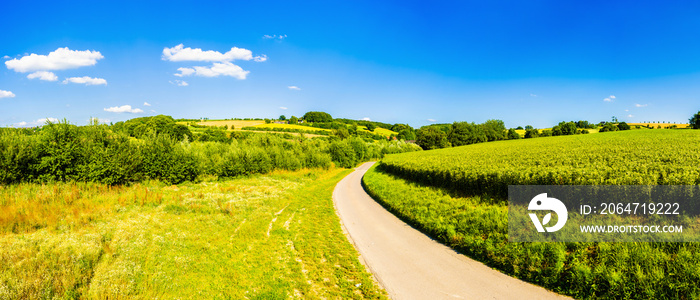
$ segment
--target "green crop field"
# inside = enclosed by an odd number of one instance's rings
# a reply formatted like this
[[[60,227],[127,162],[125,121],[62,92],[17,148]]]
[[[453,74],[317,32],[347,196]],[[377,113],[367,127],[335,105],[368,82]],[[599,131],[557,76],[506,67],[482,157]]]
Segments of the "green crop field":
[[[640,130],[631,131],[485,143],[453,148],[387,156],[363,177],[363,183],[370,194],[391,211],[412,225],[457,250],[511,275],[543,286],[554,291],[583,299],[591,298],[694,299],[700,297],[700,245],[693,243],[508,243],[507,185],[561,185],[568,184],[611,185],[700,184],[700,132],[687,130]]]
[[[98,298],[121,299],[145,298],[154,299],[265,299],[310,298],[353,299],[386,298],[357,259],[358,254],[343,234],[331,200],[333,187],[349,170],[340,169],[277,171],[267,175],[257,175],[233,180],[169,185],[156,181],[147,181],[129,186],[111,186],[93,183],[20,184],[0,186],[0,299],[67,299]]]

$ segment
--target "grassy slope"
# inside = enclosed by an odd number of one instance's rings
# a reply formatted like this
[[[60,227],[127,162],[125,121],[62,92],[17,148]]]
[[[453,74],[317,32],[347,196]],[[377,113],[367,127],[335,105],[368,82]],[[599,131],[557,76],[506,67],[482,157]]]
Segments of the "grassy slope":
[[[372,133],[382,135],[388,137],[392,135],[397,135],[398,133],[391,130],[379,127],[376,127],[374,131],[372,131]],[[358,131],[361,131],[370,132],[367,128],[366,126],[357,126]]]
[[[700,290],[696,283],[700,280],[700,245],[692,243],[507,243],[507,208],[504,202],[491,198],[451,196],[451,191],[426,186],[385,173],[373,168],[362,178],[367,190],[376,199],[404,220],[450,246],[504,272],[578,298],[669,298],[692,299],[700,297]],[[428,168],[434,171],[455,169],[468,173],[480,168],[490,174],[526,172],[531,175],[544,172],[565,173],[577,168],[608,171],[617,174],[639,174],[638,180],[644,181],[646,172],[662,171],[670,182],[690,184],[698,178],[696,172],[700,155],[695,147],[700,137],[700,132],[661,130],[611,133],[566,137],[555,137],[481,144],[419,153],[388,156],[385,161],[404,164],[410,168]],[[601,183],[614,184],[616,176],[598,179]],[[559,159],[548,158],[547,153],[558,153]],[[497,179],[496,175],[481,178]],[[651,175],[651,181],[657,180],[656,175]],[[562,168],[555,167],[562,164],[570,166]]]
[[[329,171],[276,172],[268,175],[217,182],[168,186],[153,182],[125,187],[110,187],[93,184],[72,184],[0,186],[0,298],[78,298],[83,297],[114,298],[181,298],[200,299],[223,298],[241,299],[332,298],[385,298],[384,293],[379,290],[358,260],[358,254],[343,235],[331,199],[333,187],[349,170],[333,169]]]

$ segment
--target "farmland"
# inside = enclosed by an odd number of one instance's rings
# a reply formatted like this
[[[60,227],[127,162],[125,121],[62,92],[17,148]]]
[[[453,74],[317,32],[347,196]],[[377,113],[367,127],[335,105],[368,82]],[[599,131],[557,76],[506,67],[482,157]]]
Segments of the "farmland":
[[[700,141],[700,133],[688,130],[636,130],[601,134],[569,136],[545,139],[531,139],[477,144],[468,146],[388,156],[366,174],[363,183],[370,195],[395,214],[415,227],[459,251],[506,273],[576,298],[682,298],[692,299],[700,296],[697,283],[700,278],[700,247],[694,243],[508,243],[508,229],[507,184],[527,184],[550,185],[577,184],[595,185],[684,184],[699,184],[700,153],[696,147]]]
[[[0,187],[0,299],[55,298],[192,298],[278,299],[285,298],[385,298],[357,259],[358,254],[343,235],[330,198],[333,187],[349,171],[333,168],[325,170],[276,171],[267,175],[258,175],[230,180],[170,185],[157,181],[147,181],[129,186],[111,186],[94,183],[56,183],[48,185],[29,183]]]
[[[274,132],[274,130],[285,131],[300,131],[304,132],[323,131],[331,133],[331,129],[315,127],[306,125],[279,123],[267,123],[263,120],[208,120],[195,122],[195,124],[202,126],[208,126],[219,127],[226,126],[227,130],[234,130],[239,131],[247,127],[248,130],[255,131],[255,128],[260,128],[260,132]],[[357,131],[381,135],[387,137],[399,134],[389,129],[378,127],[372,131],[369,131],[366,126],[360,125],[356,125],[355,127]],[[186,125],[189,123],[181,120],[180,124]],[[299,133],[295,132],[290,132],[293,133]]]

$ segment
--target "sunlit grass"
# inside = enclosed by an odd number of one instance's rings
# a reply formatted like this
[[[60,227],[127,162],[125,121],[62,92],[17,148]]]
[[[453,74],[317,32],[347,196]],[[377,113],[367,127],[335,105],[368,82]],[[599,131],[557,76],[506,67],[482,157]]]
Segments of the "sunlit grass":
[[[5,186],[0,189],[0,292],[0,299],[73,298],[123,298],[200,299],[223,298],[239,299],[326,298],[384,298],[382,293],[357,259],[358,255],[342,233],[331,199],[333,186],[350,171],[339,169],[325,170],[282,171],[226,181],[194,183],[172,186],[151,182],[124,187],[79,183],[61,183],[48,185],[28,184]]]

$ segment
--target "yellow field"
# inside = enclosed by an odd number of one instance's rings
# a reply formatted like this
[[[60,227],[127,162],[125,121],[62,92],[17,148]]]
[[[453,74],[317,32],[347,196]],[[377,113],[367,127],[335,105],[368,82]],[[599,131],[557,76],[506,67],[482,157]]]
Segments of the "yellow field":
[[[656,128],[661,125],[661,128],[667,128],[676,125],[678,129],[679,128],[688,128],[690,124],[686,124],[660,123],[628,123],[628,125],[633,126],[641,126],[645,127],[648,125],[654,128]]]
[[[371,133],[378,134],[388,137],[399,133],[392,131],[388,129],[378,127]],[[360,131],[364,131],[368,132],[366,126],[357,126],[357,130]]]
[[[295,129],[313,131],[319,130],[326,131],[332,131],[329,129],[325,129],[313,127],[299,125],[291,124],[277,124],[273,123],[267,124],[264,123],[253,126],[254,127],[276,128],[282,128]]]
[[[266,123],[262,120],[216,120],[212,121],[207,121],[197,122],[196,125],[209,126],[216,126],[218,127],[226,125],[230,128],[233,124],[235,130],[240,130],[244,127],[254,126]],[[186,125],[191,122],[182,121],[184,122],[178,122],[176,123]]]

